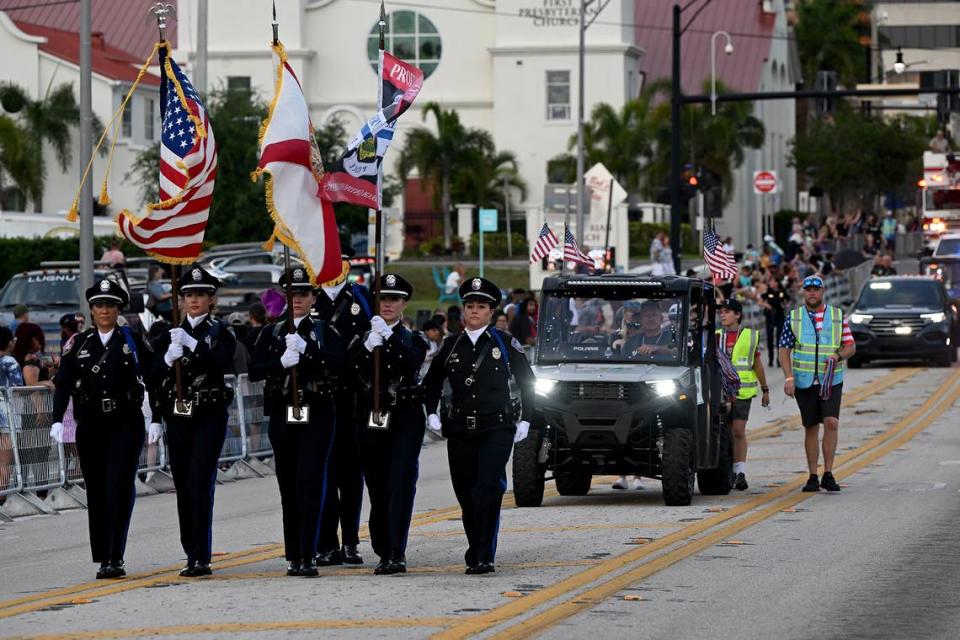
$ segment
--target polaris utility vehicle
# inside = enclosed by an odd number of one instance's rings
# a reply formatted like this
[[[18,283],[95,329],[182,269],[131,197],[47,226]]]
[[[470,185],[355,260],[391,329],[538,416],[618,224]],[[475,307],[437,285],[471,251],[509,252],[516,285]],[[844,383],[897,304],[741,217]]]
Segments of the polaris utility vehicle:
[[[661,479],[666,505],[688,505],[692,500],[696,475],[702,495],[728,494],[732,485],[732,437],[720,414],[721,393],[714,335],[715,304],[713,287],[700,280],[676,276],[614,275],[549,277],[543,282],[534,370],[536,377],[536,412],[530,435],[514,447],[513,480],[516,503],[520,506],[540,506],[546,478],[551,473],[560,495],[585,495],[594,475],[638,475]]]

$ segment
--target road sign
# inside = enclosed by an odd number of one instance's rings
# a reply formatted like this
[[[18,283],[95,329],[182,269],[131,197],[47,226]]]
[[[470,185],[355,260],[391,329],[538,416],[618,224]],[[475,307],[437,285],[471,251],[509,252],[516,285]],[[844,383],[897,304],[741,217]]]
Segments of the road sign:
[[[754,172],[754,194],[772,194],[777,192],[778,188],[778,180],[775,171],[759,170]]]
[[[496,232],[498,229],[498,211],[495,209],[489,209],[481,208],[479,211],[479,230],[485,232]]]

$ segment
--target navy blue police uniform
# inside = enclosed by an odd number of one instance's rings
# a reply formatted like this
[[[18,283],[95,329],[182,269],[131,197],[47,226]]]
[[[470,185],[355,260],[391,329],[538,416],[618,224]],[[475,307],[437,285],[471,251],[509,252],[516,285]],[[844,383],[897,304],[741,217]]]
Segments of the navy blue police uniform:
[[[364,471],[370,503],[369,526],[371,544],[380,561],[374,574],[385,575],[407,572],[405,553],[414,504],[419,470],[419,457],[424,435],[425,420],[419,374],[429,346],[428,339],[420,332],[411,331],[398,321],[389,330],[389,336],[379,336],[380,347],[374,347],[375,329],[353,342],[349,352],[351,366],[362,386],[359,406],[366,415],[373,410],[373,348],[380,349],[380,411],[390,413],[385,429],[365,426],[361,437]],[[382,298],[410,299],[413,289],[409,282],[397,274],[383,274],[380,283]]]
[[[156,359],[150,346],[142,337],[125,326],[114,326],[105,336],[95,326],[76,336],[71,347],[64,352],[55,381],[53,420],[59,424],[72,397],[77,426],[76,443],[86,491],[90,540],[93,562],[101,564],[96,578],[118,578],[125,575],[124,560],[128,531],[136,495],[135,482],[145,433],[142,407],[146,385],[152,386],[155,376]],[[130,301],[127,292],[116,282],[104,279],[86,291],[86,299],[91,306],[106,304],[122,307]]]
[[[355,379],[345,374],[337,380],[335,406],[337,425],[328,471],[329,479],[321,517],[318,564],[324,566],[342,564],[363,564],[358,549],[364,482],[360,440],[366,418],[359,413],[358,402],[359,388]],[[314,313],[335,330],[345,345],[350,345],[369,330],[373,304],[367,287],[345,281],[340,288],[327,287],[319,291],[314,306]],[[347,244],[341,244],[341,257],[345,262],[356,254]],[[325,290],[337,291],[332,299]]]
[[[529,423],[533,415],[534,377],[521,345],[507,333],[489,326],[473,338],[467,329],[455,336],[448,337],[433,360],[423,382],[427,414],[434,414],[441,399],[444,381],[448,381],[453,395],[442,411],[442,432],[448,442],[448,459],[453,487],[462,511],[462,519],[468,543],[465,559],[468,574],[480,574],[494,571],[501,504],[507,486],[506,465],[512,449],[518,421]],[[495,284],[482,278],[473,278],[464,282],[459,291],[464,304],[475,300],[488,303],[495,308],[501,302],[501,292]],[[511,395],[511,377],[515,380],[520,399]]]
[[[236,340],[228,325],[206,314],[199,318],[184,318],[179,327],[194,347],[184,346],[183,356],[177,359],[164,357],[164,367],[158,399],[166,427],[166,440],[176,492],[181,544],[187,558],[187,566],[180,572],[185,578],[210,575],[214,495],[218,462],[226,435],[228,408],[233,399],[233,389],[225,384],[224,376],[232,366]],[[198,266],[194,265],[185,270],[179,289],[181,296],[193,292],[214,295],[220,284],[219,280]],[[191,416],[177,415],[174,408],[177,400],[175,360],[180,362],[182,399],[193,406]],[[155,346],[157,353],[166,353],[171,343],[171,334],[169,329],[161,335]]]
[[[249,368],[250,381],[264,380],[264,411],[269,417],[268,434],[273,450],[282,507],[285,553],[288,564],[287,575],[317,576],[316,558],[320,516],[326,491],[327,467],[335,431],[334,384],[344,369],[346,358],[346,347],[328,323],[308,316],[296,320],[296,333],[306,344],[296,366],[301,405],[309,407],[309,421],[305,423],[287,422],[287,406],[294,404],[290,368],[284,365],[287,331],[285,322],[279,322],[262,332],[256,344]],[[293,268],[284,273],[280,284],[285,287],[288,280],[293,291],[314,291],[309,276],[303,268]]]

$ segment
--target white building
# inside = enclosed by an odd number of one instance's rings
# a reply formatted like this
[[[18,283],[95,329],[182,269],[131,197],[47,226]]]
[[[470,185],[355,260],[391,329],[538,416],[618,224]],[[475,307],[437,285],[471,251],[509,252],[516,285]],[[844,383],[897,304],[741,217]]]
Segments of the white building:
[[[65,83],[73,85],[74,95],[79,99],[79,37],[77,32],[58,29],[13,19],[6,12],[0,12],[0,77],[23,87],[33,100],[42,100],[48,88]],[[139,207],[139,191],[137,185],[124,179],[138,153],[159,141],[159,78],[147,74],[132,98],[122,120],[108,187],[112,200],[111,209],[115,214],[123,208],[135,210]],[[104,126],[108,123],[131,86],[143,61],[113,46],[100,34],[94,34],[92,46],[92,111]],[[80,158],[78,132],[75,127],[72,132],[73,163],[66,172],[62,172],[51,147],[45,145],[44,151],[47,174],[43,200],[44,214],[65,213],[70,207],[79,182],[80,173],[89,158]],[[94,186],[94,197],[98,196],[106,165],[106,157],[97,155],[91,174]]]

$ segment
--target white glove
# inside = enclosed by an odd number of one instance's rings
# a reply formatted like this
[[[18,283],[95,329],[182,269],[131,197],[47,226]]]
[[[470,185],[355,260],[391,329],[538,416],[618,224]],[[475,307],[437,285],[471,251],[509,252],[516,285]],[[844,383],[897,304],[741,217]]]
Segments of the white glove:
[[[49,434],[52,439],[58,443],[63,443],[63,436],[64,426],[62,422],[54,422],[51,427]]]
[[[528,434],[530,425],[528,421],[521,421],[516,423],[516,431],[514,439],[514,443],[518,443],[526,438]]]
[[[162,436],[163,432],[161,424],[153,422],[148,426],[147,440],[148,444],[156,444]]]
[[[382,336],[375,331],[369,331],[366,339],[364,342],[364,346],[368,351],[372,352],[375,348],[383,345],[384,340]]]
[[[171,339],[171,343],[175,343],[192,351],[195,351],[198,344],[198,341],[189,335],[184,329],[178,327],[170,330]]]
[[[430,430],[436,433],[440,435],[442,426],[440,418],[437,414],[430,414],[427,418],[427,425]]]
[[[304,354],[307,344],[306,342],[299,334],[293,333],[291,334],[287,334],[285,338],[286,346],[287,350],[294,351],[300,354]]]
[[[381,335],[386,340],[391,336],[393,332],[387,325],[385,321],[381,316],[378,315],[371,318],[371,330]]]
[[[184,352],[184,347],[180,344],[173,342],[171,342],[165,355],[164,356],[164,360],[168,367],[172,367],[174,363],[182,357]]]
[[[281,356],[280,361],[284,368],[290,368],[298,364],[300,359],[300,354],[287,348]]]

